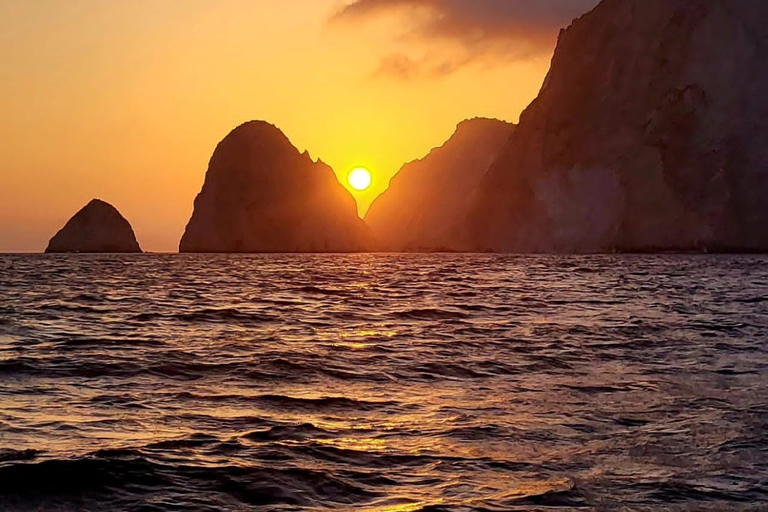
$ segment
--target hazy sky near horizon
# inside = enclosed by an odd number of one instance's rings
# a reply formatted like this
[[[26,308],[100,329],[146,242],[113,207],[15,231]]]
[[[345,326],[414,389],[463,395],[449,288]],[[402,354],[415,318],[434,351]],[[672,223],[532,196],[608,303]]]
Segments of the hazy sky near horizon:
[[[517,121],[520,113],[535,96],[546,73],[559,29],[598,0],[137,0],[0,0],[0,213],[0,251],[41,251],[66,220],[95,196],[113,204],[129,219],[144,250],[174,252],[202,185],[208,161],[217,143],[235,126],[252,119],[264,119],[280,127],[298,148],[330,164],[342,181],[353,166],[370,168],[376,181],[370,191],[356,196],[363,212],[405,162],[424,156],[432,148],[445,142],[461,119],[482,116]]]

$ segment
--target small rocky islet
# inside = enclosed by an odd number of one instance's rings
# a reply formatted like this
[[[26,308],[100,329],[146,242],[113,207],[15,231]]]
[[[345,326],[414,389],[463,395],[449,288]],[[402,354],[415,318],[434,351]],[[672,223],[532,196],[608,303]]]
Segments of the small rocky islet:
[[[50,241],[45,252],[50,253],[141,253],[142,251],[130,224],[115,207],[108,203],[98,199],[93,199],[73,216],[66,224]]]

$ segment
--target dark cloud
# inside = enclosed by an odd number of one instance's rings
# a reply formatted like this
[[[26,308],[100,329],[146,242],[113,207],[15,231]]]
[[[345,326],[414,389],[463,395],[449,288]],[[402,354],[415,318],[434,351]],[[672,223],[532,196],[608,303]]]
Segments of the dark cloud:
[[[393,43],[407,46],[419,43],[434,47],[452,43],[449,57],[445,51],[415,56],[403,48],[382,59],[379,74],[407,79],[425,75],[445,75],[471,63],[481,62],[488,66],[528,57],[534,54],[552,51],[559,29],[568,25],[571,20],[595,6],[599,0],[356,0],[341,9],[331,18],[333,23],[351,23],[372,22],[385,15],[398,15],[402,21],[400,34],[393,34]]]

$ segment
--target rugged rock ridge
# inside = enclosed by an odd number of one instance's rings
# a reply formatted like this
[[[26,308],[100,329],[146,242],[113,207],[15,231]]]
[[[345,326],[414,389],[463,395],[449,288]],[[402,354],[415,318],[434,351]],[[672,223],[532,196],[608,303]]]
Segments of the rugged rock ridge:
[[[135,237],[134,231],[128,221],[111,205],[98,199],[93,199],[72,217],[60,231],[51,239],[45,252],[50,253],[141,253],[142,251]]]
[[[252,121],[236,128],[218,145],[211,159],[202,190],[195,200],[194,211],[180,243],[180,252],[349,252],[365,249],[369,230],[358,216],[355,200],[338,181],[332,169],[320,161],[313,162],[308,153],[301,154],[278,128],[263,121]]]
[[[461,122],[452,137],[441,147],[434,149],[424,158],[405,165],[391,181],[389,189],[373,203],[365,219],[374,234],[379,248],[389,250],[461,250],[467,247],[462,225],[470,209],[472,196],[495,157],[514,130],[514,125],[497,120],[479,118]]]
[[[472,208],[468,228],[473,233],[475,248],[515,252],[576,252],[686,250],[768,250],[768,66],[768,2],[757,0],[606,0],[561,33],[550,71],[539,96],[523,114],[518,128],[485,178]]]

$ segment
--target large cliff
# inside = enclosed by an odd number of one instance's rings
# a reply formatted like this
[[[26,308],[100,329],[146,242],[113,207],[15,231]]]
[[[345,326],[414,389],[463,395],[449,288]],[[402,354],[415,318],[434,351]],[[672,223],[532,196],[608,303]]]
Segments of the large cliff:
[[[514,125],[497,120],[477,118],[460,123],[452,137],[442,146],[433,150],[424,158],[405,165],[392,180],[388,190],[373,203],[365,219],[376,238],[378,247],[387,250],[462,250],[467,248],[463,226],[463,222],[469,211],[472,196],[495,157],[514,130]]]
[[[332,169],[320,161],[314,162],[307,153],[300,153],[278,128],[265,122],[253,121],[237,127],[218,145],[211,159],[202,190],[195,200],[194,211],[180,243],[180,252],[347,252],[365,249],[369,232],[363,221],[359,219],[354,199],[338,181]]]
[[[468,228],[474,235],[475,248],[517,252],[569,252],[691,250],[768,250],[768,30],[768,2],[761,0],[606,0],[561,33],[550,71],[539,96],[523,114],[517,130],[485,178],[473,206]]]
[[[51,239],[45,252],[50,253],[142,253],[141,249],[135,237],[133,229],[127,220],[111,205],[98,199],[93,199],[73,216],[59,232]]]

